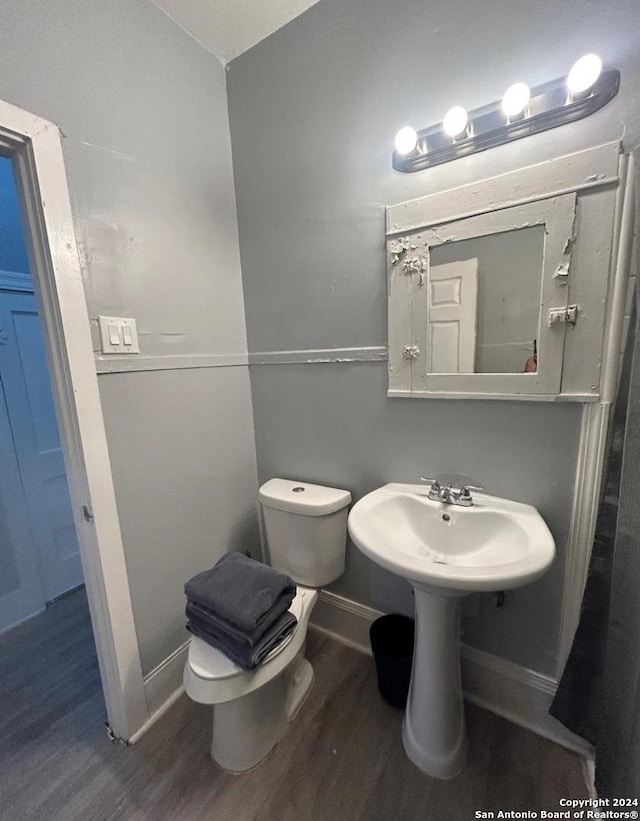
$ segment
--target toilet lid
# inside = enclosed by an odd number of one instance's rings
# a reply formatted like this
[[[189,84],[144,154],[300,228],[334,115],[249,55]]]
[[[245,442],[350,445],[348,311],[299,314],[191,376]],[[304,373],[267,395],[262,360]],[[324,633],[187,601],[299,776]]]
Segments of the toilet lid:
[[[254,671],[248,671],[242,668],[222,652],[195,636],[192,636],[189,652],[189,663],[194,673],[201,678],[211,680],[218,680],[237,676],[242,674],[252,675]],[[288,645],[295,635],[299,627],[303,606],[305,590],[298,589],[289,610],[297,619],[297,625],[280,643],[271,650],[260,665],[262,667],[279,654]]]

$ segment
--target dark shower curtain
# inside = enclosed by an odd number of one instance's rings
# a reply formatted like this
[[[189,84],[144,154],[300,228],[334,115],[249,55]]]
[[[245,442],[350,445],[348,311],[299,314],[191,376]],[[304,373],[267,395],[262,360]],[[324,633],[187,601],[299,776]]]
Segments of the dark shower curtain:
[[[591,742],[596,750],[596,787],[600,797],[640,799],[640,337],[637,326],[637,305],[633,312],[609,438],[608,457],[592,555],[579,624],[569,658],[550,712],[571,730]]]

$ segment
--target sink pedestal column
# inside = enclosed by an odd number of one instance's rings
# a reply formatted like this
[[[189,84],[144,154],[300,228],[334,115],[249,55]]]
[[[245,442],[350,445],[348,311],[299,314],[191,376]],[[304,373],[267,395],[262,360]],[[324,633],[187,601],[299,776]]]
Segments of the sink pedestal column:
[[[425,773],[438,778],[453,778],[462,770],[466,762],[468,746],[461,683],[459,642],[461,599],[467,593],[422,585],[412,582],[415,594],[416,629],[412,674],[402,734],[405,749],[412,762]]]

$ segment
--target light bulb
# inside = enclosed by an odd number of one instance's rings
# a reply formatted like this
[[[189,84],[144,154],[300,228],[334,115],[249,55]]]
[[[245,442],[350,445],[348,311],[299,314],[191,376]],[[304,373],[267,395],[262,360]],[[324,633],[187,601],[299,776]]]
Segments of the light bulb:
[[[525,83],[519,82],[510,86],[505,93],[502,100],[502,108],[505,115],[509,118],[514,118],[524,113],[528,105],[530,98],[530,89]]]
[[[468,120],[468,116],[466,110],[459,106],[455,106],[447,112],[443,120],[443,129],[450,137],[455,138],[460,136],[466,131]]]
[[[412,153],[418,145],[418,135],[414,128],[410,126],[405,126],[398,131],[395,138],[395,146],[396,150],[399,154],[406,155]]]
[[[567,86],[572,95],[584,93],[592,87],[600,75],[602,67],[602,61],[596,54],[587,54],[579,59],[572,67],[567,78]]]

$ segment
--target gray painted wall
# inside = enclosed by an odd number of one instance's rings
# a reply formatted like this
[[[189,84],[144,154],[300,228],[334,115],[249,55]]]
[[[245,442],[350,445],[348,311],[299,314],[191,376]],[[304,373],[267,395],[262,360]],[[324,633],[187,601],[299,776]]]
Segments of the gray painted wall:
[[[99,379],[131,585],[134,618],[141,643],[143,669],[150,670],[186,640],[183,583],[194,574],[210,566],[227,550],[259,547],[255,513],[256,495],[256,472],[248,367],[232,367],[105,375]]]
[[[384,241],[384,206],[500,173],[624,136],[627,149],[640,144],[640,53],[637,48],[640,7],[635,0],[619,0],[613,10],[593,0],[470,3],[362,0],[323,0],[229,65],[228,89],[249,350],[258,352],[386,344],[386,287]],[[387,399],[385,364],[364,363],[347,365],[264,365],[251,367],[260,481],[278,475],[345,486],[357,497],[386,481],[407,481],[445,469],[471,474],[491,491],[537,505],[551,526],[558,545],[558,560],[543,581],[509,594],[505,608],[496,611],[492,597],[483,596],[476,615],[465,620],[465,637],[471,644],[545,673],[554,673],[566,544],[576,463],[580,407],[490,402]],[[565,74],[575,58],[592,49],[623,72],[619,97],[588,120],[424,172],[406,176],[391,170],[392,141],[398,128],[410,122],[420,129],[439,121],[449,106],[460,103],[470,109],[498,99],[509,83],[523,79],[534,85]],[[375,568],[351,546],[346,574],[332,589],[382,609],[411,610],[410,592],[403,582]]]
[[[55,122],[65,134],[64,153],[84,267],[83,274],[90,313],[136,317],[142,353],[158,357],[198,354],[233,355],[247,352],[240,270],[224,68],[148,0],[113,1],[4,0],[0,33],[0,98]],[[255,515],[256,471],[247,366],[102,375],[100,383],[143,669],[148,673],[185,639],[182,585],[187,576],[211,564],[226,548],[256,545]]]

